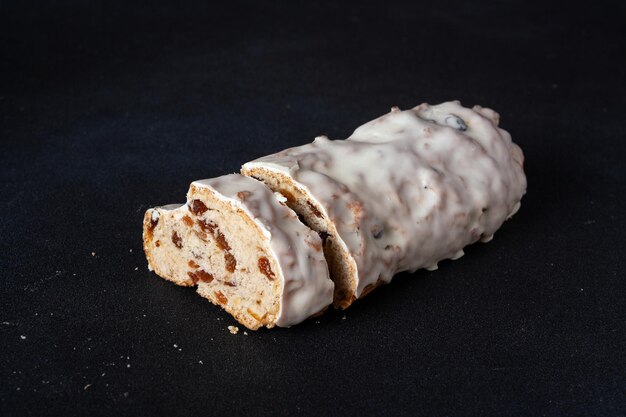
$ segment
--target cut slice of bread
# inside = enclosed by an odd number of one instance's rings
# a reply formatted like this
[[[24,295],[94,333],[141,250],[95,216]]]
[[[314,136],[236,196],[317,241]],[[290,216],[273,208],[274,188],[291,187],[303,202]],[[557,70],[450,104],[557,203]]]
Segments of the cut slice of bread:
[[[335,283],[334,300],[334,307],[347,308],[356,298],[356,292],[358,272],[356,263],[349,249],[335,226],[335,220],[327,212],[328,205],[317,199],[304,184],[300,183],[281,167],[270,164],[258,164],[252,162],[245,164],[242,168],[241,174],[258,179],[268,185],[273,191],[282,195],[286,199],[286,203],[301,217],[304,223],[320,234],[322,238],[324,252],[329,268],[331,277]],[[325,178],[328,182],[325,190],[337,190],[332,198],[345,200],[347,208],[353,198],[346,193],[345,187],[335,183],[331,178]],[[346,213],[348,217],[354,216],[359,213]]]
[[[197,292],[215,304],[221,306],[243,325],[253,330],[263,326],[270,328],[276,326],[289,327],[321,312],[332,302],[333,284],[328,275],[328,267],[323,255],[321,238],[301,222],[293,211],[280,201],[268,188],[258,181],[236,174],[232,174],[217,178],[193,182],[190,187],[185,205],[158,207],[147,211],[144,218],[144,248],[150,268],[163,278],[184,286],[197,286]]]

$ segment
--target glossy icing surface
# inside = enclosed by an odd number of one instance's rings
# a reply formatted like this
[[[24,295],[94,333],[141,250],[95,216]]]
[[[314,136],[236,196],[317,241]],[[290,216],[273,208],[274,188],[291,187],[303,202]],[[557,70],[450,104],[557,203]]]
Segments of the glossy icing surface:
[[[319,136],[313,143],[289,149],[245,164],[246,168],[260,167],[289,175],[320,204],[329,221],[333,222],[339,237],[356,263],[357,271],[355,294],[360,297],[364,288],[379,281],[389,282],[397,272],[423,268],[436,269],[438,261],[462,257],[463,247],[478,240],[488,241],[507,218],[515,213],[526,190],[526,178],[523,171],[523,153],[505,130],[498,128],[498,114],[492,110],[478,106],[466,109],[457,101],[431,106],[425,103],[405,112],[395,108],[389,113],[361,126],[346,140],[332,140]]]

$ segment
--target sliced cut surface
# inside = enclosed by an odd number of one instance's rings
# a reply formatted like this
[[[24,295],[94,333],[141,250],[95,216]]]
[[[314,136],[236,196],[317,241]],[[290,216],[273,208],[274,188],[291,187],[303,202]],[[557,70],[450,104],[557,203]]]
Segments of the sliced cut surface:
[[[144,247],[150,268],[163,278],[183,286],[197,286],[197,293],[223,308],[248,329],[255,330],[263,326],[270,327],[277,326],[288,327],[322,311],[332,302],[333,284],[328,275],[328,267],[323,255],[321,238],[301,222],[293,211],[279,200],[267,187],[258,181],[234,173],[217,178],[192,182],[186,204],[178,206],[171,205],[147,210],[144,219]]]

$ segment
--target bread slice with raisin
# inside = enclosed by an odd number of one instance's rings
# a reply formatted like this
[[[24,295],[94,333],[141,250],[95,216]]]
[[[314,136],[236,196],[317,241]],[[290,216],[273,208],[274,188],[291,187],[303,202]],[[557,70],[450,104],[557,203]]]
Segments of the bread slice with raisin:
[[[150,268],[163,278],[182,286],[196,286],[199,294],[222,307],[243,325],[252,330],[265,326],[269,328],[276,326],[287,327],[319,313],[332,303],[333,284],[328,275],[328,267],[323,255],[321,238],[316,233],[300,222],[297,215],[260,182],[237,174],[232,174],[217,178],[192,182],[188,192],[187,203],[181,206],[167,206],[154,208],[147,211],[144,218],[144,248]]]
[[[381,284],[390,282],[395,273],[425,268],[433,271],[441,260],[461,258],[465,246],[479,240],[488,241],[505,220],[515,213],[526,190],[526,179],[523,169],[523,154],[507,132],[498,127],[499,115],[492,110],[480,107],[465,108],[457,101],[433,106],[423,104],[407,111],[394,110],[360,127],[346,140],[330,140],[322,135],[312,143],[288,149],[244,164],[242,174],[261,180],[274,191],[282,194],[307,225],[317,231],[324,239],[324,250],[335,285],[334,305],[343,309]]]

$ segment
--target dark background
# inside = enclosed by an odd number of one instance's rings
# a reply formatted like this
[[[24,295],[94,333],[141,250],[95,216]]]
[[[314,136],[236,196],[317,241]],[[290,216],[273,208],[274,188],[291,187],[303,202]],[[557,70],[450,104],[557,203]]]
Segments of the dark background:
[[[15,2],[0,0],[0,415],[51,415],[485,415],[614,416],[626,414],[625,204],[626,182],[626,6],[620,1],[552,4],[544,1],[467,2],[437,1],[363,5],[359,2],[182,2],[178,4],[109,2]],[[438,271],[403,274],[346,311],[333,311],[295,327],[230,335],[232,318],[190,290],[165,282],[147,270],[141,243],[141,215],[150,206],[183,201],[189,181],[235,172],[245,161],[326,135],[343,139],[357,126],[388,111],[393,104],[404,108],[453,99],[490,107],[501,113],[501,124],[524,150],[529,185],[519,213],[502,227],[492,243],[473,245],[462,260],[442,263]]]

